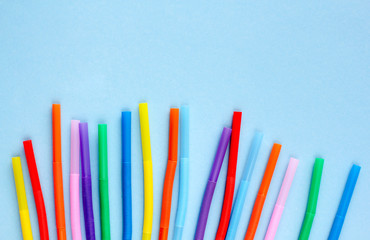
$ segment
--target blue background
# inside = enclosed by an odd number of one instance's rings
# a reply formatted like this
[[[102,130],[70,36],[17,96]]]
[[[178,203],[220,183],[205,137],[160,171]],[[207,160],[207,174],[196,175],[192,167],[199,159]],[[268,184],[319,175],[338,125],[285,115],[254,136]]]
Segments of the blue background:
[[[275,141],[283,145],[255,238],[263,239],[290,156],[299,158],[300,162],[277,234],[276,239],[297,239],[305,210],[314,158],[318,156],[325,158],[325,162],[316,217],[311,232],[311,239],[326,239],[328,235],[352,163],[359,163],[362,168],[340,239],[364,239],[369,236],[370,208],[369,168],[370,144],[370,81],[369,58],[370,2],[361,1],[312,1],[308,2],[286,1],[201,2],[195,1],[184,3],[177,1],[129,3],[120,1],[104,2],[97,1],[53,3],[6,1],[0,2],[0,99],[1,103],[0,132],[0,215],[0,233],[8,239],[21,239],[21,233],[11,161],[12,156],[21,155],[33,233],[36,240],[39,235],[36,211],[21,140],[32,138],[47,211],[51,239],[56,239],[52,170],[51,103],[62,103],[62,140],[65,201],[68,237],[70,238],[69,189],[70,119],[89,121],[96,234],[100,239],[98,186],[97,137],[97,123],[108,123],[109,140],[109,180],[112,239],[120,239],[122,232],[121,184],[120,115],[121,110],[132,110],[133,239],[140,239],[143,219],[143,192],[142,161],[137,103],[147,101],[149,105],[150,125],[154,171],[154,207],[153,240],[158,236],[162,190],[167,154],[169,108],[188,103],[191,109],[191,142],[190,197],[184,239],[191,239],[194,235],[200,204],[219,138],[223,126],[231,126],[232,110],[243,110],[243,115],[237,176],[238,185],[253,134],[257,128],[265,133],[237,234],[237,240],[244,236],[253,204],[272,145]],[[205,239],[214,239],[221,210],[227,166],[226,157],[212,203]],[[178,187],[178,174],[176,172],[169,237],[173,233]]]

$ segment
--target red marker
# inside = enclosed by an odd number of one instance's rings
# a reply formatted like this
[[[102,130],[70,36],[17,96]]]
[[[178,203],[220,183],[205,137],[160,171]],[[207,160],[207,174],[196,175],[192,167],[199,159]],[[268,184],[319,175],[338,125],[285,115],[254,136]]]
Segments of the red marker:
[[[229,155],[229,159],[227,177],[225,189],[224,198],[221,216],[215,240],[224,240],[227,232],[232,207],[235,185],[235,181],[237,162],[239,143],[241,122],[242,112],[234,112],[233,116],[232,127],[231,139]]]
[[[31,139],[23,142],[28,168],[32,186],[35,203],[37,212],[38,218],[40,237],[41,240],[48,240],[49,238],[47,219],[44,201],[42,192],[36,163]]]

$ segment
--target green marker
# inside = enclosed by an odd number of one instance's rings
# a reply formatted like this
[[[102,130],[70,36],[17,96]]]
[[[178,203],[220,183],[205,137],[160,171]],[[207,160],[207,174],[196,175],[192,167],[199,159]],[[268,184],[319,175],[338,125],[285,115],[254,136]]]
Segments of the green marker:
[[[324,161],[324,159],[318,158],[316,158],[315,162],[312,176],[310,189],[309,193],[308,202],[304,219],[302,225],[299,237],[299,240],[308,240],[309,238],[310,233],[313,221],[315,216],[319,192],[322,173]]]
[[[106,240],[110,240],[110,226],[109,207],[109,203],[108,180],[108,168],[107,137],[107,124],[98,124],[98,129],[99,161],[99,186],[100,208],[101,232],[101,239]]]

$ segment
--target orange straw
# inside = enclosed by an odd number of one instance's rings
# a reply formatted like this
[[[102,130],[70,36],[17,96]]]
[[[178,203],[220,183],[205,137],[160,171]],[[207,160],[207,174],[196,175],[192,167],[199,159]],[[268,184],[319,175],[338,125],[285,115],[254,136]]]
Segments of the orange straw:
[[[171,108],[170,111],[169,139],[168,158],[166,173],[163,187],[162,206],[160,223],[159,238],[160,240],[168,238],[168,231],[170,219],[171,209],[172,191],[174,178],[176,170],[178,149],[178,139],[179,117],[179,108]]]
[[[266,197],[269,187],[275,168],[279,155],[281,149],[281,145],[276,143],[275,142],[271,151],[270,155],[265,171],[259,190],[255,201],[252,213],[250,219],[247,231],[244,239],[247,240],[253,240],[258,226],[259,221],[263,208]]]
[[[52,122],[53,144],[53,168],[54,188],[55,210],[57,232],[58,240],[66,240],[65,214],[64,206],[63,185],[62,162],[61,151],[61,115],[60,104],[52,104]]]

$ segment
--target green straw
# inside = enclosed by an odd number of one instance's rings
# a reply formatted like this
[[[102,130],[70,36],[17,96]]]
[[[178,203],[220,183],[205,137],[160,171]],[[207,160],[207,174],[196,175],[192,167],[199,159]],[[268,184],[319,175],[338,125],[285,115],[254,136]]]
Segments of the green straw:
[[[308,202],[305,215],[302,225],[299,237],[299,240],[307,240],[309,237],[313,221],[315,216],[318,198],[319,192],[322,173],[324,161],[324,159],[318,158],[316,158],[313,171],[311,182],[310,190],[308,200]]]
[[[98,139],[99,149],[99,186],[100,208],[101,232],[101,238],[104,240],[110,240],[110,230],[109,203],[108,180],[108,165],[107,160],[108,162],[107,143],[107,124],[98,124],[98,135],[99,141]]]

